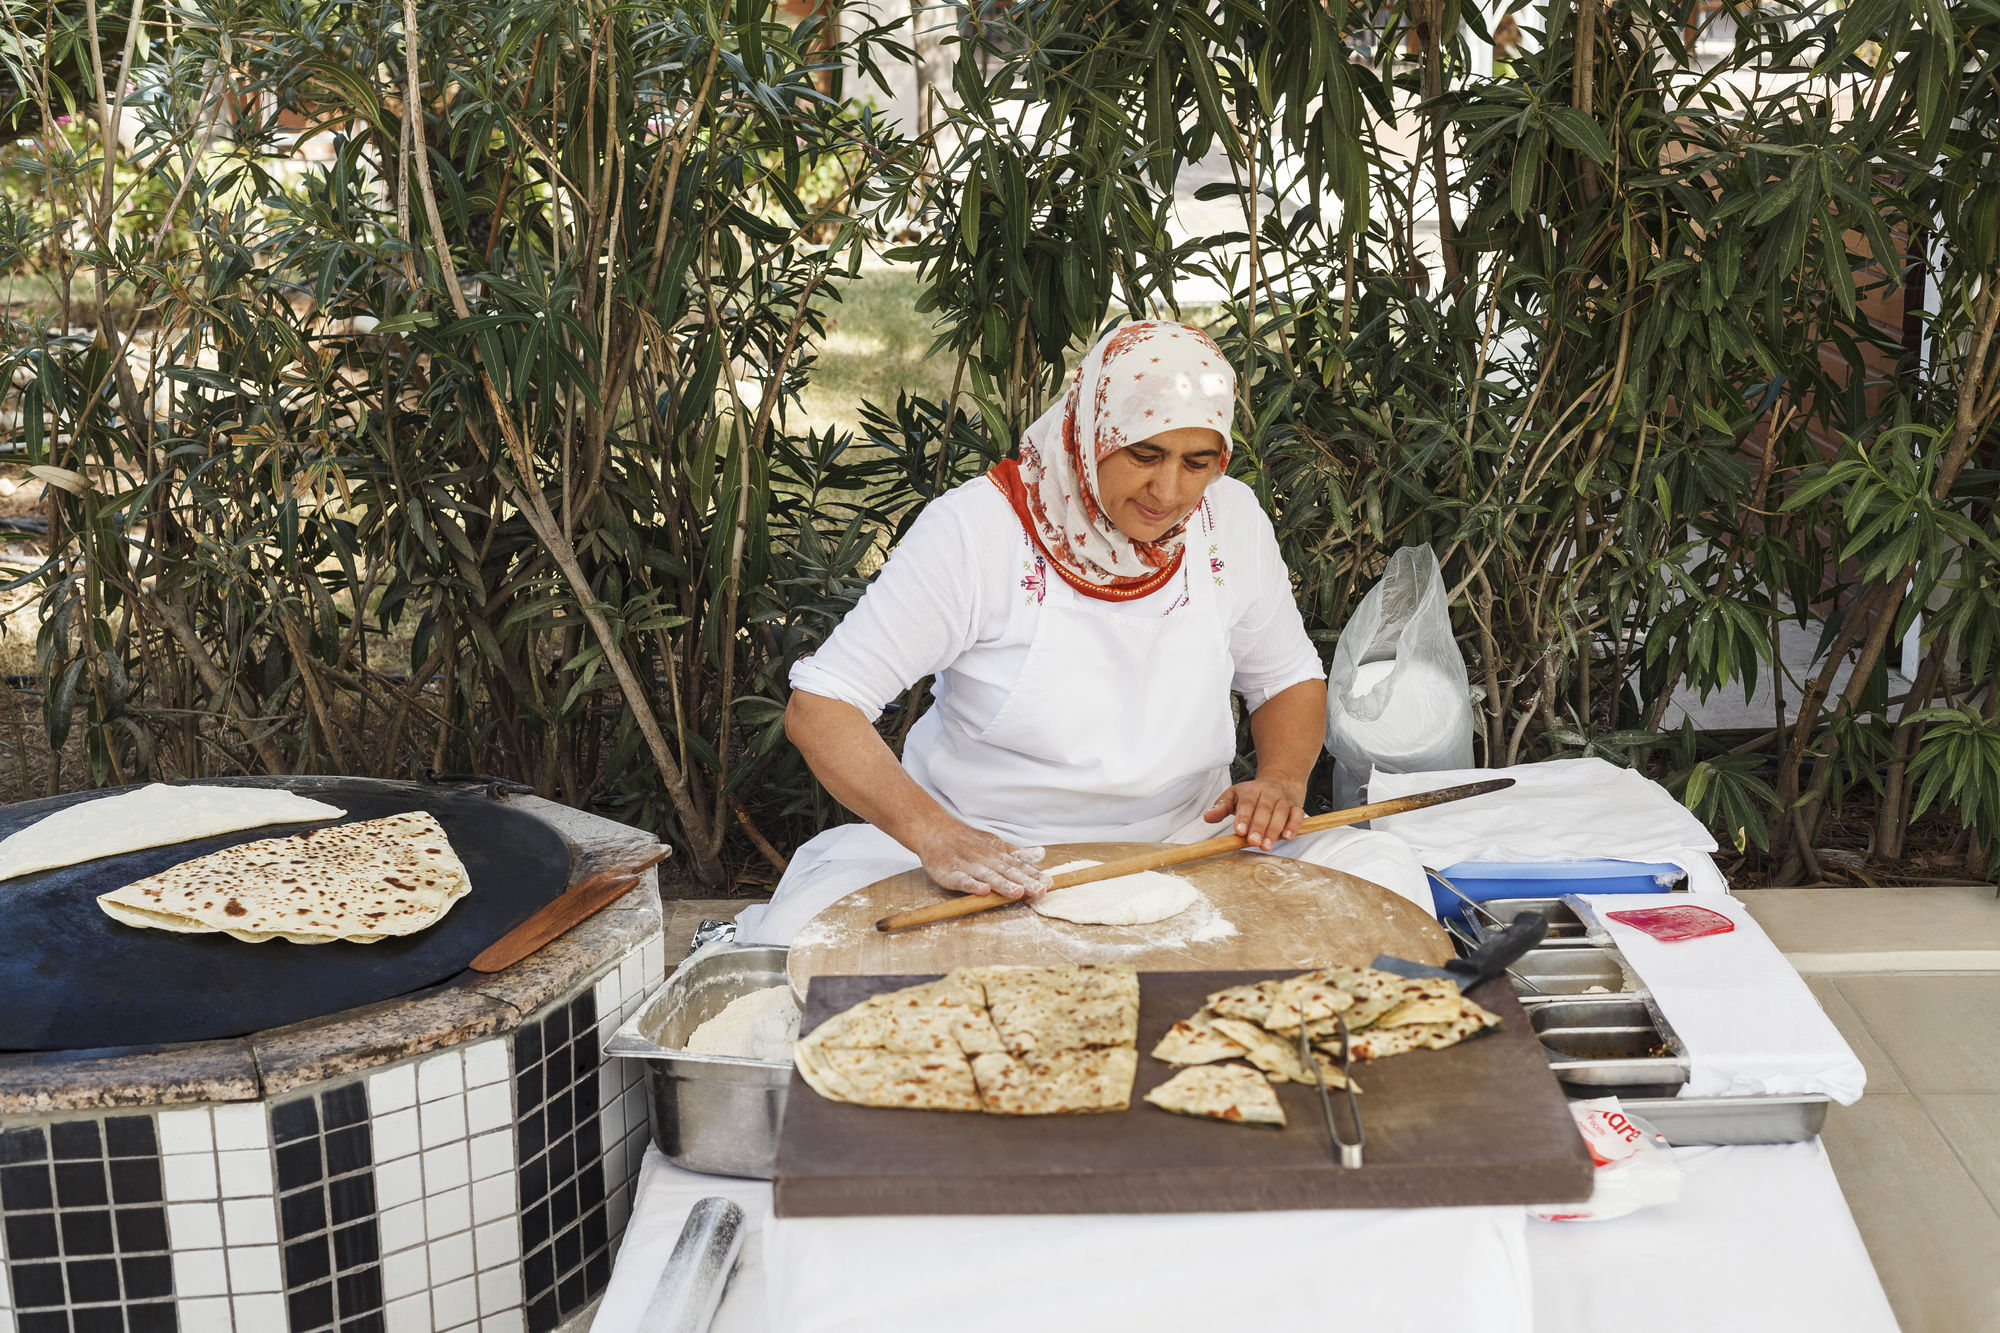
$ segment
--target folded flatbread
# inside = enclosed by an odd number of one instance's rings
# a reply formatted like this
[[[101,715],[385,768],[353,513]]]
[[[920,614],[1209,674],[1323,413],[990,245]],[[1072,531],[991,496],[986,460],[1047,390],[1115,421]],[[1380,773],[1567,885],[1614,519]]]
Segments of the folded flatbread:
[[[979,1096],[988,1112],[1005,1115],[1042,1115],[1123,1111],[1127,1109],[1136,1072],[1136,1050],[1129,1046],[1073,1050],[1021,1057],[1005,1053],[981,1054],[971,1059]]]
[[[1455,982],[1440,980],[1413,995],[1395,1008],[1377,1019],[1375,1027],[1390,1028],[1413,1024],[1448,1022],[1460,1015],[1463,1000]]]
[[[1206,1008],[1216,1016],[1261,1024],[1269,1017],[1275,980],[1230,987],[1207,996]]]
[[[948,980],[921,984],[871,998],[823,1022],[811,1035],[815,1044],[824,1049],[872,1049],[915,1054],[947,1051],[968,1053],[1004,1049],[981,1002],[978,989]]]
[[[1327,971],[1306,973],[1272,985],[1270,1008],[1261,1025],[1274,1032],[1293,1032],[1303,1024],[1322,1022],[1353,1007],[1354,998],[1336,985]]]
[[[0,843],[0,881],[104,857],[262,826],[342,818],[344,810],[276,788],[151,785],[134,791],[101,797],[64,808],[20,829]]]
[[[188,861],[99,897],[100,908],[117,920],[131,926],[185,933],[224,933],[251,943],[282,939],[304,944],[340,941],[366,943],[413,934],[436,924],[469,889],[469,877],[436,819],[427,812],[412,812],[243,844]]]
[[[1008,1050],[1016,1055],[1082,1048],[1135,1044],[1139,1001],[1136,970],[1127,965],[1082,965],[1051,967],[990,967],[966,969],[966,974],[983,987],[992,1020]]]
[[[794,1045],[794,1062],[806,1084],[825,1098],[868,1106],[1037,1115],[1125,1110],[1136,1073],[1137,974],[1129,965],[959,968],[943,978],[872,997],[824,1021]]]
[[[1183,1070],[1146,1094],[1144,1101],[1173,1113],[1243,1123],[1283,1125],[1287,1122],[1281,1104],[1263,1076],[1241,1064],[1202,1065]]]
[[[794,1046],[794,1063],[809,1086],[829,1099],[874,1107],[976,1112],[983,1109],[966,1056],[956,1051],[922,1054],[869,1050],[827,1050],[802,1041]]]
[[[1214,1017],[1205,1008],[1188,1019],[1176,1022],[1154,1047],[1151,1053],[1154,1058],[1173,1065],[1194,1065],[1240,1057],[1246,1048],[1214,1028]]]
[[[1452,1021],[1410,1024],[1390,1028],[1376,1027],[1352,1036],[1352,1057],[1357,1060],[1371,1060],[1419,1049],[1445,1049],[1498,1024],[1499,1017],[1470,1001],[1462,1001],[1462,1010]]]

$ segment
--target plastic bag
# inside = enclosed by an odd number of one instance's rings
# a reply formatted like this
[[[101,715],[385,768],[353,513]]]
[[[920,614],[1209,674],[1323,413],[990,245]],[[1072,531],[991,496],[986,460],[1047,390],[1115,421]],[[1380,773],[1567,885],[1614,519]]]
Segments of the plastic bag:
[[[1336,809],[1358,804],[1372,767],[1397,774],[1472,767],[1473,718],[1468,676],[1453,635],[1445,588],[1434,553],[1426,546],[1411,546],[1396,552],[1378,584],[1364,597],[1338,638],[1329,677],[1326,747],[1335,759],[1333,798]]]
[[[1623,1216],[1649,1206],[1677,1201],[1683,1173],[1660,1132],[1637,1117],[1627,1116],[1616,1097],[1572,1101],[1569,1107],[1596,1165],[1592,1195],[1585,1203],[1531,1207],[1529,1216],[1548,1221],[1598,1221]]]

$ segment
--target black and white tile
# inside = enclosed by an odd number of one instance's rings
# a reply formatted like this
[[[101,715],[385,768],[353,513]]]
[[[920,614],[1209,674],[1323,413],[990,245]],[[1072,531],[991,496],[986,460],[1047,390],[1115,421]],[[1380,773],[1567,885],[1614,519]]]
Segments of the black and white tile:
[[[0,1333],[277,1333],[546,1333],[602,1293],[628,1216],[648,1133],[637,1069],[601,1057],[605,1039],[665,977],[663,942],[656,936],[511,1033],[260,1101],[123,1114],[0,1120]]]
[[[172,1275],[155,1128],[150,1116],[122,1116],[107,1120],[81,1119],[0,1131],[0,1236],[4,1238],[4,1263],[0,1263],[0,1325],[29,1333],[173,1330]]]
[[[384,1327],[382,1274],[369,1106],[364,1086],[358,1082],[275,1102],[271,1110],[288,1327],[295,1333],[332,1328],[344,1333],[381,1333]]]

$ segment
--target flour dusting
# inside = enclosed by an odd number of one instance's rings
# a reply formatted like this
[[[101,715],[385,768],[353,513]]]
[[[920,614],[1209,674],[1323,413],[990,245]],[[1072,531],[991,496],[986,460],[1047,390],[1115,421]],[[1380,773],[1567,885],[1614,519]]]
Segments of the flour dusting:
[[[757,990],[733,999],[721,1012],[695,1028],[684,1049],[690,1052],[771,1061],[789,1061],[800,1023],[800,1011],[787,984]]]

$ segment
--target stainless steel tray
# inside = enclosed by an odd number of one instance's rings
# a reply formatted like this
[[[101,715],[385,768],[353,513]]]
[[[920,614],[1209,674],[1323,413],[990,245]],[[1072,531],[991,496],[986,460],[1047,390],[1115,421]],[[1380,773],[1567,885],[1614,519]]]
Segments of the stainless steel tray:
[[[1671,1096],[1688,1080],[1689,1066],[1676,1038],[1660,1024],[1639,996],[1607,997],[1554,998],[1529,1009],[1529,1020],[1547,1053],[1558,1081],[1571,1087],[1590,1089],[1589,1095]]]
[[[1494,918],[1505,925],[1521,912],[1534,911],[1542,913],[1550,925],[1544,947],[1587,947],[1587,925],[1561,897],[1531,897],[1487,900],[1481,904],[1484,913],[1467,908],[1463,916],[1476,944],[1498,929],[1493,923]]]
[[[1751,1096],[1703,1098],[1643,1097],[1620,1098],[1625,1111],[1652,1123],[1674,1146],[1760,1144],[1795,1142],[1810,1139],[1820,1132],[1832,1101],[1824,1095],[1806,1096]]]
[[[1644,989],[1616,950],[1606,947],[1542,946],[1528,952],[1508,969],[1522,1003],[1531,1006],[1556,998],[1630,995],[1641,993]]]
[[[652,1139],[674,1165],[703,1173],[769,1179],[773,1172],[777,1144],[792,1068],[790,1063],[691,1053],[679,1048],[697,1027],[742,994],[787,983],[787,948],[746,945],[695,957],[672,976],[663,989],[609,1039],[605,1054],[643,1060]]]

